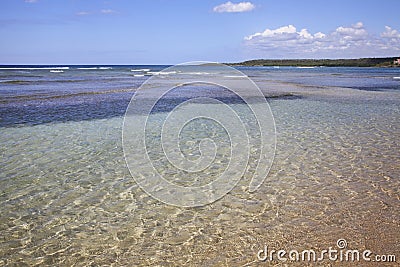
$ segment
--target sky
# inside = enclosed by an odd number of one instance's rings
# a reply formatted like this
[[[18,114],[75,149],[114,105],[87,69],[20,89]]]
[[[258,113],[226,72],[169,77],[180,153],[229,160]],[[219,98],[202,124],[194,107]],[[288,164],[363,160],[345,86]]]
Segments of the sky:
[[[0,0],[0,64],[175,64],[192,61],[235,62],[259,58],[275,59],[286,58],[348,58],[400,56],[400,0],[335,0],[330,1],[316,0],[252,0],[248,1],[204,0],[107,0]]]

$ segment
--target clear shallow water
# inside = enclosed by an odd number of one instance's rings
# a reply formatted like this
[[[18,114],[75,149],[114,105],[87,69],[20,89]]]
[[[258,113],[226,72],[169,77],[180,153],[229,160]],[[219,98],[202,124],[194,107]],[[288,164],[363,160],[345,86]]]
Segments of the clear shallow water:
[[[103,70],[66,70],[62,73],[51,73],[47,70],[31,70],[29,75],[40,75],[44,82],[39,86],[1,83],[1,110],[0,221],[0,258],[3,265],[112,265],[192,265],[219,266],[227,264],[231,266],[257,265],[256,252],[267,244],[272,248],[305,249],[310,247],[324,249],[335,245],[338,238],[345,238],[352,248],[369,249],[376,253],[399,254],[400,174],[400,82],[387,77],[400,76],[397,70],[363,69],[289,69],[255,68],[242,70],[254,79],[266,95],[281,96],[269,100],[277,128],[277,147],[275,160],[269,175],[259,190],[251,194],[247,192],[248,180],[243,179],[231,193],[211,205],[191,209],[168,206],[151,198],[140,189],[130,175],[123,157],[121,135],[124,110],[135,89],[145,78],[132,75],[133,66],[119,69]],[[55,76],[77,76],[88,80],[86,86],[69,89],[68,82],[46,82]],[[372,90],[351,89],[355,79],[361,84],[368,84],[368,76],[383,83]],[[0,76],[10,78],[16,70],[1,70]],[[117,76],[114,82],[104,83],[103,76]],[[67,90],[82,92],[102,92],[75,96]],[[37,94],[38,89],[51,96],[43,98]],[[91,86],[91,79],[103,80]],[[327,82],[326,76],[338,77]],[[392,85],[389,90],[386,85],[388,79]]]

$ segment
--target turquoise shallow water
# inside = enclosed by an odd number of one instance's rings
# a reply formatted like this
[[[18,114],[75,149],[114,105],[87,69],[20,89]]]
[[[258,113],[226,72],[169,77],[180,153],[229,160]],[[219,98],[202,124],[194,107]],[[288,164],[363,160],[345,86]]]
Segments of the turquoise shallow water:
[[[288,70],[284,73],[257,69],[248,71],[266,95],[281,96],[268,99],[276,123],[277,145],[274,163],[263,185],[254,193],[247,192],[248,180],[242,179],[232,192],[213,204],[196,208],[183,208],[166,205],[149,196],[139,188],[131,176],[124,160],[121,137],[123,117],[118,113],[108,116],[106,110],[115,106],[108,93],[82,100],[78,106],[68,106],[66,111],[83,117],[78,119],[46,113],[44,121],[35,116],[43,111],[36,98],[31,102],[2,99],[2,122],[17,120],[0,128],[1,155],[0,188],[0,257],[2,265],[63,265],[67,266],[114,265],[183,265],[228,266],[257,265],[256,252],[266,244],[275,248],[303,249],[307,248],[324,249],[335,245],[338,238],[345,238],[352,248],[369,249],[376,253],[399,254],[400,210],[400,92],[391,79],[391,88],[375,90],[363,90],[329,84],[304,84],[314,76],[313,83],[324,80],[330,71]],[[63,101],[48,99],[41,104],[58,108],[75,102],[80,97],[68,95]],[[27,122],[21,122],[12,111],[23,112],[23,105],[37,108],[32,118],[26,113]],[[77,107],[84,108],[87,103],[96,103],[97,115],[84,117]],[[369,76],[386,81],[391,74],[382,74],[367,70]],[[117,97],[124,104],[134,90],[134,86]],[[297,82],[282,77],[292,74],[297,78]],[[343,69],[343,75],[350,79],[353,73]],[[196,136],[204,134],[197,129]],[[341,72],[335,68],[331,74]],[[185,132],[190,135],[191,131],[188,127]],[[170,172],[171,180],[176,173]]]

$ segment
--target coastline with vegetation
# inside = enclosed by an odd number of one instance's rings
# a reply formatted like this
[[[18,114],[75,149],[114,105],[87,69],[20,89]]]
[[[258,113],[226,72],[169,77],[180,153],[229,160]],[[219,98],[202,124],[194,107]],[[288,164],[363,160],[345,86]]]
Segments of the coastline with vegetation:
[[[258,59],[245,61],[237,63],[228,63],[228,65],[235,66],[284,66],[307,67],[321,66],[328,67],[400,67],[400,56],[398,57],[374,58],[345,59]]]

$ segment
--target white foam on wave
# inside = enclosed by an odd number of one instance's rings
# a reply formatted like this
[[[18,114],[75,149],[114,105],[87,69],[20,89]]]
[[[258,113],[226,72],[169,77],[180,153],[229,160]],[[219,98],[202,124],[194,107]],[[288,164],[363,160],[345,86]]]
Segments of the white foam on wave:
[[[400,79],[400,77],[393,77],[393,79]]]
[[[135,74],[134,77],[144,77],[146,75],[142,74]]]
[[[108,70],[113,68],[111,67],[80,67],[75,69],[82,70]]]
[[[165,75],[176,74],[179,72],[175,71],[162,71],[158,72],[150,71],[145,74],[152,75]]]
[[[131,72],[148,72],[151,70],[149,69],[131,69]]]
[[[303,69],[313,69],[317,67],[313,66],[299,66],[296,68]]]
[[[162,75],[176,74],[178,72],[174,71],[160,71],[159,74]]]
[[[247,76],[241,75],[224,75],[224,77],[229,78],[247,78]]]
[[[149,71],[145,74],[148,75],[169,75],[173,74],[186,75],[210,75],[213,73],[205,72],[189,72],[171,71],[158,71],[160,72],[153,71]],[[131,71],[133,71],[132,69]]]
[[[65,71],[61,70],[50,70],[51,73],[62,73]]]
[[[206,72],[184,72],[180,74],[193,75],[210,75],[210,73]]]
[[[149,71],[148,74],[153,75],[158,75],[161,73],[159,72]]]

